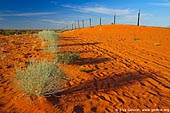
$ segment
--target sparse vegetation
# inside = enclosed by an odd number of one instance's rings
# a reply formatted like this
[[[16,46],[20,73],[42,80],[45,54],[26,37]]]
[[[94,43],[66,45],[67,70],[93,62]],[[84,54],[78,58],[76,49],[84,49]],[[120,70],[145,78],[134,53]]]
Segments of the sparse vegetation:
[[[54,31],[46,30],[44,30],[38,33],[38,38],[42,40],[50,41],[51,42],[52,41],[53,42],[58,40],[58,34]]]
[[[46,42],[45,45],[44,51],[50,53],[56,53],[57,49],[57,43],[52,41],[50,42]]]
[[[154,43],[154,46],[160,46],[160,44],[158,43]]]
[[[34,34],[39,32],[41,30],[6,30],[0,29],[0,34],[5,35],[15,35],[15,34],[17,35],[22,34],[20,35],[25,34]]]
[[[78,71],[81,72],[89,72],[91,70],[83,68],[79,68]]]
[[[78,71],[80,72],[84,72],[86,70],[82,68],[79,68]]]
[[[67,52],[65,53],[61,53],[57,54],[57,58],[56,56],[55,61],[56,63],[67,64],[71,64],[75,62],[75,61],[79,59],[79,55],[77,53],[73,53]]]
[[[23,69],[16,70],[16,81],[18,86],[20,90],[24,91],[26,94],[31,95],[41,96],[44,95],[53,94],[64,90],[64,86],[66,86],[66,82],[68,81],[63,73],[58,69],[56,65],[60,63],[68,64],[73,63],[79,58],[79,55],[75,53],[70,53],[68,52],[64,54],[58,54],[55,59],[52,60],[52,62],[50,62],[46,60],[31,60],[27,68]],[[42,40],[45,45],[44,51],[51,53],[55,53],[57,49],[57,45],[58,35],[53,31],[43,31],[38,33],[38,38]]]
[[[58,54],[55,59],[52,60],[52,62],[50,62],[46,60],[34,60],[36,59],[31,60],[27,68],[23,69],[16,70],[16,81],[18,86],[20,90],[24,91],[26,94],[31,95],[41,96],[44,95],[53,94],[64,90],[64,86],[65,86],[67,81],[65,75],[57,68],[56,64],[61,63],[67,64],[74,63],[79,57],[79,55],[75,53],[70,53],[68,52],[64,54]],[[43,32],[39,32],[38,37],[39,38],[45,42],[46,46],[46,47],[44,50],[50,53],[55,53],[57,48],[56,42],[58,39],[58,38],[57,34],[53,31],[41,31]]]
[[[38,33],[38,38],[42,40],[43,42],[44,40],[43,44],[44,42],[44,48],[45,46],[44,50],[45,52],[54,53],[55,53],[57,49],[57,45],[58,35],[55,31],[48,31],[50,30],[47,31],[45,30]]]
[[[136,40],[134,41],[139,40],[141,39],[137,37],[134,37],[133,40]]]
[[[44,95],[53,94],[62,91],[64,87],[65,82],[66,82],[65,76],[53,63],[46,61],[48,60],[39,61],[34,59],[30,61],[30,65],[27,68],[23,69],[16,70],[16,81],[18,86],[20,90],[24,91],[26,94],[40,96]]]

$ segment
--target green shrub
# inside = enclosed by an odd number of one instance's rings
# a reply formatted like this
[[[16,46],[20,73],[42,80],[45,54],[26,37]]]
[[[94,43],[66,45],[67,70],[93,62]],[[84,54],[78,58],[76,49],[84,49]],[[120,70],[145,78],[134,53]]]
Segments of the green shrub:
[[[89,72],[91,70],[83,68],[79,68],[78,71],[81,72]]]
[[[43,40],[45,45],[43,46],[45,46],[44,50],[45,52],[54,53],[56,52],[57,46],[58,34],[54,31],[48,31],[50,30],[47,31],[45,30],[38,33],[38,38],[42,40]]]
[[[56,55],[58,56],[55,58],[55,62],[58,63],[67,64],[71,64],[75,62],[75,61],[79,59],[79,55],[77,53],[73,53],[67,52],[65,53],[61,53]]]
[[[44,31],[40,31],[38,34],[38,38],[42,40],[53,41],[53,42],[58,40],[58,34],[54,31],[46,30],[42,30]]]
[[[11,35],[14,34],[9,31],[5,31],[4,30],[3,35]]]
[[[141,40],[137,37],[136,37],[132,39],[136,41],[137,40]]]
[[[67,81],[66,82],[65,76],[54,64],[49,62],[46,60],[39,61],[34,59],[35,60],[31,60],[30,63],[27,68],[23,69],[16,70],[16,81],[18,86],[20,90],[24,91],[26,94],[40,96],[44,95],[53,94],[62,91],[64,87],[64,85]]]
[[[50,53],[56,53],[57,48],[57,44],[58,43],[54,42],[50,41],[52,42],[47,42],[45,46],[44,51]]]

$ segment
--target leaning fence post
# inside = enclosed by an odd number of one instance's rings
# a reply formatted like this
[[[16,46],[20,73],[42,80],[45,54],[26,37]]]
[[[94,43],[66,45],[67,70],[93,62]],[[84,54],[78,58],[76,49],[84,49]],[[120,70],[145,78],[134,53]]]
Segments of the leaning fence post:
[[[82,26],[84,29],[84,20],[82,20]]]
[[[116,11],[114,14],[114,24],[116,24]]]
[[[72,24],[72,31],[73,29],[73,22]]]
[[[140,11],[139,9],[138,15],[137,26],[141,25],[140,24]]]
[[[89,19],[90,23],[90,28],[91,26],[91,18]]]
[[[102,23],[101,20],[101,16],[100,18],[100,27]]]
[[[78,28],[80,28],[79,19],[78,21]]]

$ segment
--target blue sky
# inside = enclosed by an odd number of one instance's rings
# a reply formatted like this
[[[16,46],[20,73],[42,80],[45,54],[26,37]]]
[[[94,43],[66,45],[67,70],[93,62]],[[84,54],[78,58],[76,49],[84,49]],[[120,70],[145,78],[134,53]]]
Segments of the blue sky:
[[[92,17],[92,25],[96,25],[99,24],[99,18],[102,17],[102,24],[109,24],[113,22],[113,13],[116,12],[117,16],[117,24],[136,24],[138,10],[141,9],[141,25],[154,26],[160,26],[165,27],[170,26],[170,0],[0,0],[0,29],[58,29],[66,27],[68,24],[71,29],[71,24],[83,19],[85,20],[85,26],[89,25],[88,19]]]

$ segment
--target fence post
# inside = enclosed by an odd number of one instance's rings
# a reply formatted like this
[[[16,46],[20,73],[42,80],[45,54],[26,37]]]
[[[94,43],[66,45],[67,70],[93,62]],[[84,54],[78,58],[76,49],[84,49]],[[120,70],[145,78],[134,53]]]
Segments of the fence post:
[[[73,22],[72,24],[72,31],[73,29]]]
[[[91,18],[89,19],[90,23],[90,28],[91,26]]]
[[[101,20],[101,16],[100,18],[100,27],[102,23]]]
[[[139,9],[138,15],[137,26],[141,25],[140,24],[140,11]]]
[[[78,28],[80,28],[79,19],[78,21]]]
[[[82,26],[84,29],[84,20],[82,20]]]
[[[116,24],[116,11],[114,14],[114,24]]]

